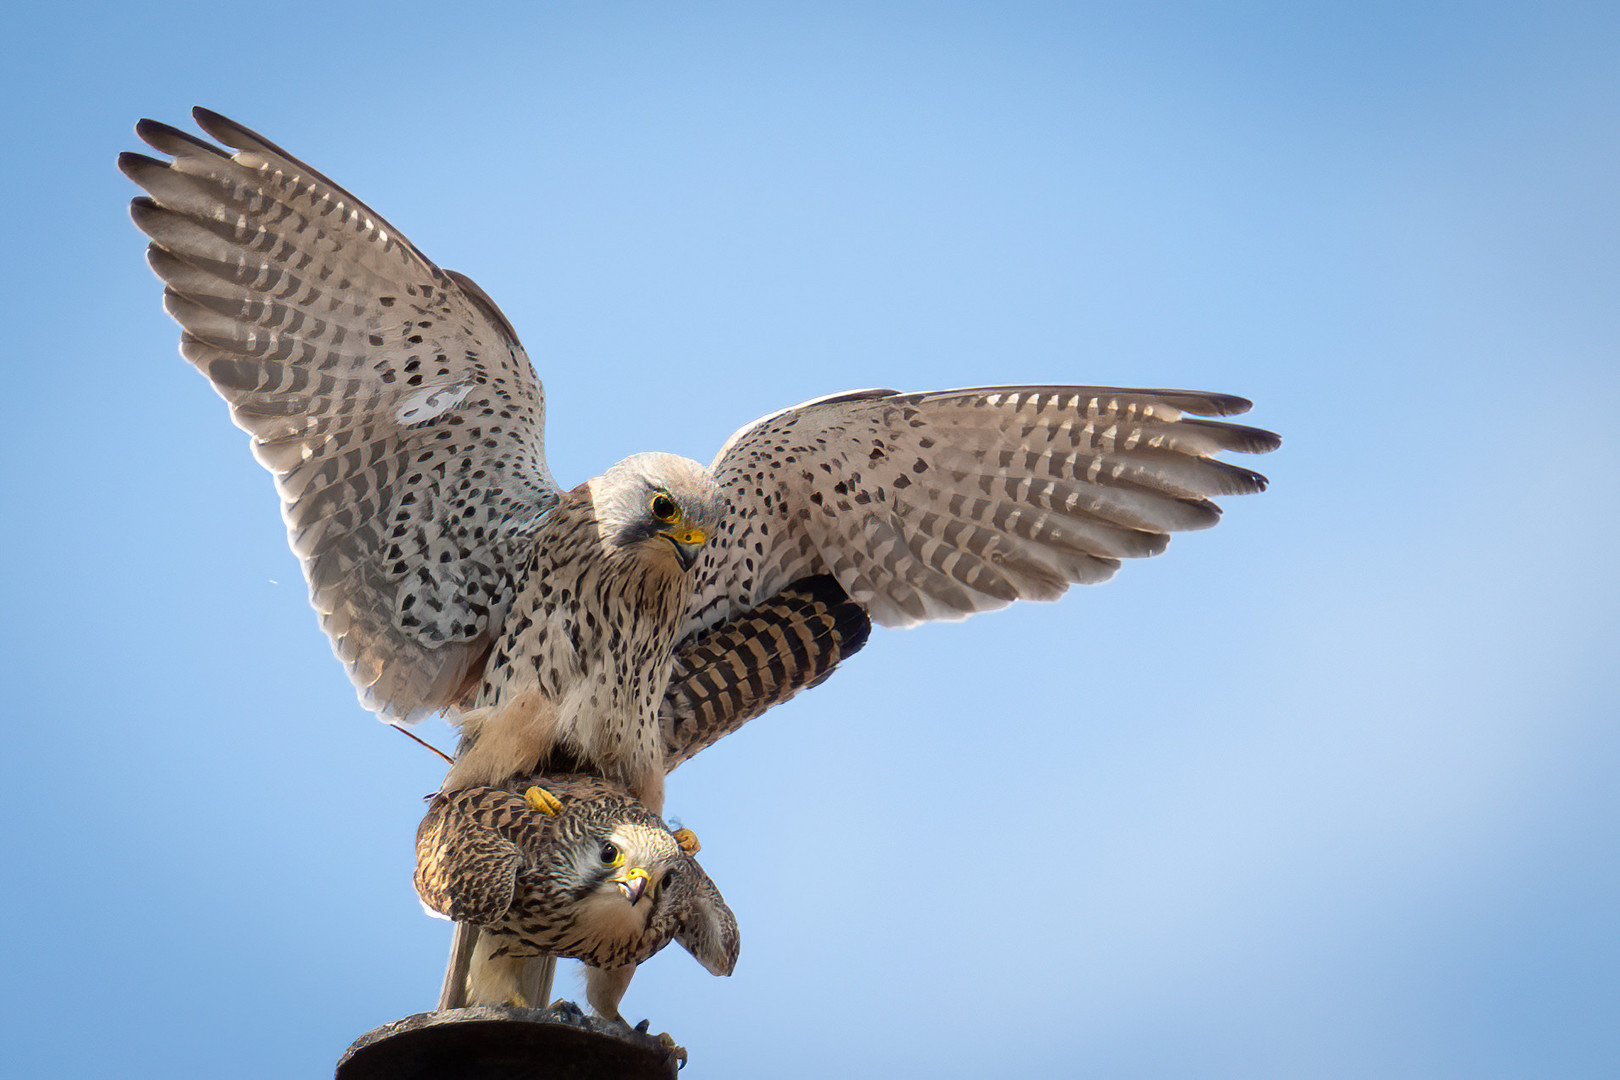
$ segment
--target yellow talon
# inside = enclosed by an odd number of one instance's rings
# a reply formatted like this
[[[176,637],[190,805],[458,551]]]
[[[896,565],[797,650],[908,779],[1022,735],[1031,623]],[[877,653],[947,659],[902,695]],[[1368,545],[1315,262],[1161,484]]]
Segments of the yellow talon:
[[[685,855],[692,856],[698,853],[701,849],[701,845],[697,836],[692,830],[683,827],[674,831],[672,834]]]
[[[556,816],[562,810],[562,803],[557,797],[544,789],[537,786],[531,786],[524,793],[525,802],[533,809],[549,816]]]

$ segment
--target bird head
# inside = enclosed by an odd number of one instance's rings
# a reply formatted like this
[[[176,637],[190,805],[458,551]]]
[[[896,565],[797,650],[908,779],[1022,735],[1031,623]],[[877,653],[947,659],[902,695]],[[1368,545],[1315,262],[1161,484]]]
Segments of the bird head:
[[[668,904],[687,858],[666,828],[619,818],[589,829],[575,841],[571,854],[574,891],[580,901],[578,924],[586,939],[616,940],[638,936]]]
[[[723,521],[726,504],[723,492],[699,463],[669,454],[645,453],[623,460],[589,483],[602,542],[611,550],[632,551],[654,560],[672,560],[683,571],[690,570]]]

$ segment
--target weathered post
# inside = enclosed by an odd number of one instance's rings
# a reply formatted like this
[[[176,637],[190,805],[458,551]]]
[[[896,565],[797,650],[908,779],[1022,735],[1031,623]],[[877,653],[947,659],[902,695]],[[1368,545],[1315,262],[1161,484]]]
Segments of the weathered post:
[[[367,1032],[352,1044],[337,1064],[335,1080],[628,1080],[672,1080],[685,1059],[685,1050],[644,1031],[620,1029],[585,1014],[569,1002],[560,1002],[545,1010],[484,1006],[416,1014]]]

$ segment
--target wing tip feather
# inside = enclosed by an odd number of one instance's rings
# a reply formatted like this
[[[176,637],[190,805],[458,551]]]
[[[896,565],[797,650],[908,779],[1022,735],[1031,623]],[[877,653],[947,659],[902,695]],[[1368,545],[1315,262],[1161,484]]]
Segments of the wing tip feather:
[[[192,118],[204,132],[224,145],[240,151],[269,152],[292,161],[298,161],[281,147],[252,129],[213,110],[197,105],[191,109]]]

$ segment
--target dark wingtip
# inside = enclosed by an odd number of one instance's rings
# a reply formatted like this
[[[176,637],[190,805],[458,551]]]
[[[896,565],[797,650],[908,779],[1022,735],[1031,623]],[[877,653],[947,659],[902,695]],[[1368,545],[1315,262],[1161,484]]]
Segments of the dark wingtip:
[[[1220,423],[1212,425],[1221,429],[1224,448],[1240,452],[1260,454],[1272,452],[1280,447],[1282,441],[1279,435],[1268,430],[1238,424]]]
[[[223,115],[200,105],[192,107],[191,114],[193,119],[206,133],[228,145],[234,145],[228,133],[240,126]]]
[[[191,113],[193,119],[205,132],[222,141],[227,141],[226,133],[235,131],[252,133],[242,125],[220,113],[199,105],[192,108]]]
[[[153,215],[161,212],[160,207],[149,195],[140,195],[131,199],[129,210],[132,220],[145,231],[143,223]]]
[[[196,150],[218,157],[221,153],[219,148],[191,134],[167,124],[149,119],[141,119],[136,126],[136,133],[147,144],[172,156],[179,156],[187,150]]]
[[[206,133],[223,144],[235,150],[273,154],[293,163],[333,186],[337,185],[274,142],[253,129],[230,118],[201,106],[194,106],[192,112],[194,120]]]
[[[117,159],[117,165],[120,171],[129,178],[139,183],[138,174],[154,167],[166,167],[165,163],[140,153],[129,151],[119,152]]]
[[[1283,440],[1279,434],[1261,429],[1252,429],[1252,448],[1248,452],[1259,453],[1268,453],[1280,448]]]
[[[1209,396],[1215,408],[1215,415],[1229,416],[1242,414],[1250,411],[1253,407],[1253,401],[1236,395],[1214,394]]]
[[[1238,415],[1250,411],[1254,402],[1237,395],[1199,390],[1164,388],[1155,390],[1125,390],[1124,393],[1138,393],[1157,396],[1166,403],[1190,415],[1208,417],[1222,417]]]
[[[867,644],[872,628],[870,617],[866,610],[853,600],[846,600],[836,609],[835,626],[841,638],[840,651],[840,661],[845,660],[857,653]]]

